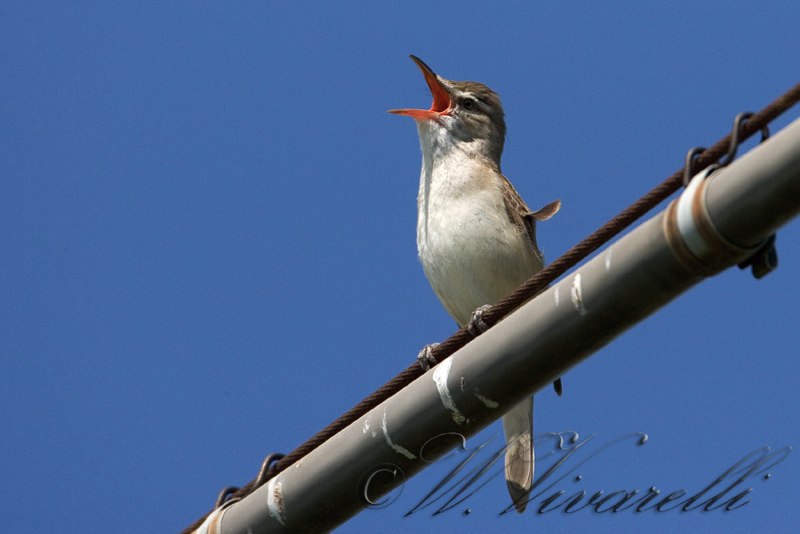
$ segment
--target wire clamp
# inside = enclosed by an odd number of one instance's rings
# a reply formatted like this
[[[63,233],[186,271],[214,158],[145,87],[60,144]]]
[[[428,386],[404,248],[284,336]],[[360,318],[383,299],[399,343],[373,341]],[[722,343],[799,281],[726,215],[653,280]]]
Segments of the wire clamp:
[[[778,259],[777,250],[775,246],[776,234],[773,234],[765,239],[758,250],[750,257],[738,264],[739,269],[745,269],[750,267],[753,275],[757,280],[762,278],[777,268],[778,264]],[[738,146],[740,141],[741,129],[744,124],[753,114],[752,112],[742,112],[736,116],[731,134],[731,141],[728,153],[725,159],[721,164],[723,166],[727,165],[735,159]],[[768,125],[764,125],[761,129],[761,135],[760,144],[768,139],[770,135]]]
[[[261,486],[270,478],[268,474],[272,464],[283,458],[286,455],[279,453],[272,453],[266,457],[262,464],[259,472],[252,485],[251,492]],[[214,510],[218,510],[223,507],[226,507],[242,499],[234,496],[241,488],[234,486],[229,486],[221,490],[215,502]]]
[[[719,163],[710,165],[695,173],[695,162],[706,149],[702,147],[696,147],[689,150],[686,156],[683,175],[684,193],[668,207],[665,219],[665,231],[672,250],[682,263],[698,274],[705,275],[715,274],[735,261],[741,269],[751,267],[754,277],[761,278],[777,266],[777,253],[774,246],[775,236],[770,236],[755,247],[743,248],[727,240],[716,228],[710,218],[705,201],[707,178],[734,161],[741,141],[742,129],[745,123],[753,114],[749,111],[736,115],[729,139],[728,152]],[[765,125],[761,130],[761,143],[769,138],[769,130]]]
[[[750,267],[753,275],[757,280],[762,278],[777,268],[778,264],[778,257],[777,250],[775,246],[776,238],[776,234],[772,234],[765,241],[762,247],[752,256],[737,265],[741,270]]]
[[[240,488],[236,486],[229,486],[222,489],[219,494],[215,502],[214,509],[216,510],[223,506],[223,505],[227,505],[239,500],[239,497],[231,498]]]
[[[266,457],[253,484],[254,489],[259,487],[265,483],[269,478],[269,471],[272,466],[272,464],[282,459],[285,455],[281,453],[272,453]]]

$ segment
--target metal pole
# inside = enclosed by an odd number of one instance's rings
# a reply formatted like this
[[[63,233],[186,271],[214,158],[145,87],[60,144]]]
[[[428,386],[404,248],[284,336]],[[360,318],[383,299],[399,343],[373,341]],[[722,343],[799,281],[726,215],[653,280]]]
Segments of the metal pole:
[[[429,464],[421,458],[423,449],[427,462],[459,444],[460,440],[432,439],[450,432],[469,437],[502,415],[506,409],[551,381],[704,278],[749,256],[763,239],[800,212],[800,119],[710,178],[696,178],[682,196],[670,206],[486,332],[242,500],[213,513],[197,532],[231,533],[324,532],[346,521],[367,505],[366,496],[375,499]]]

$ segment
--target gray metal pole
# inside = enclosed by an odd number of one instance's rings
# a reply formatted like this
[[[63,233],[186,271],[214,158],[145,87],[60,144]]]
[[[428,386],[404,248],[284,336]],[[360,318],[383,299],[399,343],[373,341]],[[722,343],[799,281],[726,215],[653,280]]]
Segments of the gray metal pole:
[[[449,433],[470,436],[501,416],[506,409],[551,381],[711,273],[734,264],[751,254],[764,238],[800,212],[800,119],[765,143],[707,179],[695,179],[679,200],[537,297],[525,304],[498,324],[242,500],[213,513],[197,531],[227,533],[317,532],[331,530],[367,506],[366,494],[374,499],[428,465],[422,458],[423,448],[427,462],[461,442],[451,440],[446,447],[434,448],[432,438]],[[393,473],[403,475],[387,482]]]

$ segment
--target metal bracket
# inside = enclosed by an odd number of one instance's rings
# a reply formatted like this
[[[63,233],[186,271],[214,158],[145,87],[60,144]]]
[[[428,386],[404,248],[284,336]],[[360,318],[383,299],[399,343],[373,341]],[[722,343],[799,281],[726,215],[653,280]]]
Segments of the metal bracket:
[[[738,266],[742,269],[750,267],[755,278],[760,279],[778,266],[778,259],[775,247],[775,235],[770,236],[757,246],[751,249],[742,248],[732,243],[719,233],[709,217],[705,200],[705,181],[716,171],[730,164],[736,157],[741,139],[742,125],[754,114],[750,112],[742,112],[735,117],[727,154],[718,164],[714,164],[695,174],[694,169],[694,160],[705,151],[705,147],[696,147],[689,150],[685,158],[683,184],[686,189],[679,199],[668,206],[665,221],[665,234],[672,250],[682,263],[698,274],[705,276],[716,273],[728,266],[733,261],[739,260]],[[764,126],[761,130],[761,144],[771,136],[768,127]],[[744,260],[740,260],[744,254],[748,254]]]
[[[729,241],[717,230],[709,215],[705,200],[707,178],[720,169],[716,166],[710,166],[693,177],[682,194],[668,206],[664,220],[664,230],[669,245],[677,259],[689,270],[701,276],[709,276],[717,273],[731,265],[753,256],[763,245],[752,248],[743,248]]]

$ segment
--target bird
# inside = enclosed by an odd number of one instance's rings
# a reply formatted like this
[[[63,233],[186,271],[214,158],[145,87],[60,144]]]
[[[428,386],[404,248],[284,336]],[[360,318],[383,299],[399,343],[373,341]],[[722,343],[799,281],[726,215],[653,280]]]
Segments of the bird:
[[[488,308],[543,268],[544,258],[536,243],[536,222],[550,219],[561,207],[560,201],[554,201],[532,212],[502,172],[500,163],[506,135],[505,114],[498,94],[482,83],[449,80],[436,73],[418,57],[410,55],[422,73],[434,99],[430,109],[392,109],[390,113],[412,117],[416,122],[422,155],[422,164],[418,194],[417,241],[418,254],[426,277],[440,302],[460,327],[468,326],[482,331],[481,316]],[[502,417],[506,445],[504,470],[509,493],[515,509],[520,513],[524,512],[530,493],[534,474],[533,421],[533,396],[510,408]],[[554,384],[557,394],[561,389],[560,378]]]

